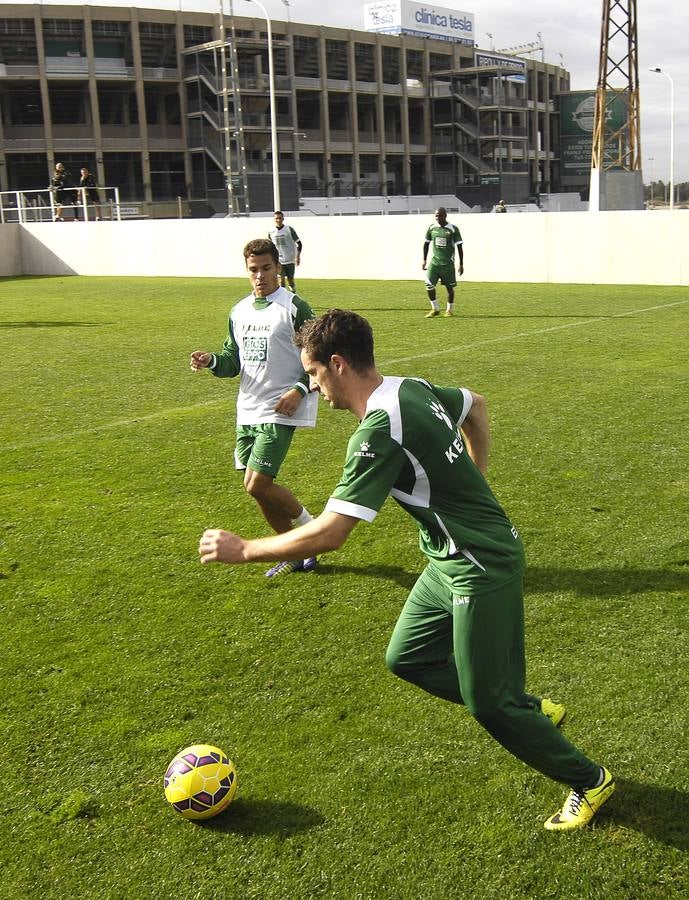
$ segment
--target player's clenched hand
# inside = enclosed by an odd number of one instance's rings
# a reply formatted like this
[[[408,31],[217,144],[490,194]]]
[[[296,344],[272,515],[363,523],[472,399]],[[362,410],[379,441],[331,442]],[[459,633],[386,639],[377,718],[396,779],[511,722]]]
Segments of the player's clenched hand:
[[[192,371],[196,372],[208,367],[212,360],[212,354],[204,351],[193,351],[190,356],[190,367]]]
[[[293,388],[282,395],[275,406],[274,411],[288,416],[292,416],[299,406],[304,395],[297,389]]]
[[[213,562],[238,563],[243,561],[243,548],[244,542],[239,536],[227,531],[216,529],[207,529],[203,534],[199,543],[200,562],[204,564]]]

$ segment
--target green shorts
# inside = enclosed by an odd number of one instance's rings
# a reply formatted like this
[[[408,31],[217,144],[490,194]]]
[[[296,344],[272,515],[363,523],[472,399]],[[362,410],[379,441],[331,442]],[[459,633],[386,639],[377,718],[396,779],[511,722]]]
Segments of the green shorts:
[[[248,468],[271,477],[276,477],[289,449],[295,430],[294,426],[270,423],[251,426],[237,426],[236,430],[235,465],[239,471]]]
[[[281,266],[281,271],[282,277],[290,280],[294,280],[295,270],[295,263],[282,263]]]
[[[454,288],[457,284],[455,269],[453,263],[442,265],[431,263],[428,267],[426,273],[425,283],[428,289],[433,289],[439,280],[447,288]]]

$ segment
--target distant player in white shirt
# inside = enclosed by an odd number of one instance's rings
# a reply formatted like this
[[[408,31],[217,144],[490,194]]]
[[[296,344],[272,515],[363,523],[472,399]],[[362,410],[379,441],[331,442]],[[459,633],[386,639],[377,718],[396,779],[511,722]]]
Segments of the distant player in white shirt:
[[[317,395],[310,392],[294,337],[304,323],[315,316],[307,303],[279,285],[280,268],[277,247],[270,241],[264,238],[250,241],[243,250],[252,292],[232,308],[229,318],[228,334],[221,351],[217,354],[198,350],[191,353],[190,364],[192,372],[207,368],[217,377],[241,376],[237,407],[235,460],[236,468],[244,471],[244,488],[257,502],[266,520],[278,534],[311,520],[311,516],[288,487],[276,483],[275,479],[286,456],[296,427],[315,427],[317,412]],[[318,564],[315,556],[301,560],[280,562],[265,573],[267,577],[299,571],[310,571]]]
[[[278,250],[281,269],[281,286],[284,288],[287,280],[291,291],[295,292],[295,267],[299,265],[302,247],[302,243],[293,227],[284,225],[284,212],[277,210],[274,215],[275,228],[269,231],[269,238]]]

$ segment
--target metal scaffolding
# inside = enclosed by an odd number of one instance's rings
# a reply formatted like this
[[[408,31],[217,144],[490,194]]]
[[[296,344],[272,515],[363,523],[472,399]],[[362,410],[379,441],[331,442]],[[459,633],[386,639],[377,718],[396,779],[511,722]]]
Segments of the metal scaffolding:
[[[638,77],[636,0],[603,0],[600,52],[592,149],[592,170],[603,172],[612,169],[632,172],[641,170],[639,81]],[[619,105],[621,99],[626,107],[626,113],[621,124],[613,110],[614,105]]]

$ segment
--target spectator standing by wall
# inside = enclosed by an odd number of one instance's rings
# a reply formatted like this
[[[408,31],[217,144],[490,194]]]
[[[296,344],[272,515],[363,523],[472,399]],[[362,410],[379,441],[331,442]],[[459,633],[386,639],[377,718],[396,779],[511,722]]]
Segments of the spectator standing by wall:
[[[88,219],[86,208],[89,203],[93,203],[95,210],[95,216],[97,221],[101,220],[100,196],[96,186],[96,181],[93,175],[85,165],[80,171],[81,176],[80,178],[79,187],[84,189],[84,195],[80,196],[80,200],[84,203],[84,218]]]
[[[74,200],[73,192],[68,189],[71,187],[71,176],[62,163],[57,163],[50,183],[50,188],[53,195],[55,208],[55,221],[63,222],[64,220],[62,216],[63,206],[73,204]]]

